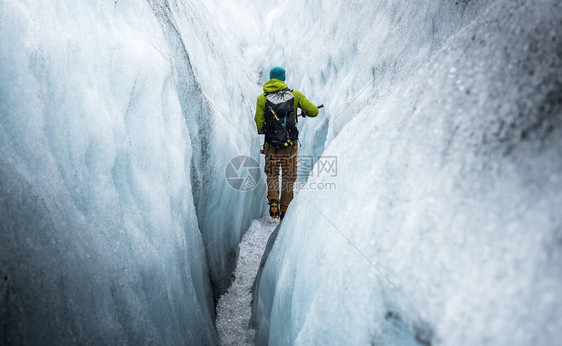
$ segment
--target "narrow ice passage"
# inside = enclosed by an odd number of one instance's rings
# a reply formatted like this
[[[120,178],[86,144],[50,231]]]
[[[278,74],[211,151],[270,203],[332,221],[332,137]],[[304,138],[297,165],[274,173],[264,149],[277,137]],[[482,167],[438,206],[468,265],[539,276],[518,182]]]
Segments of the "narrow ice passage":
[[[562,76],[562,0],[315,1],[184,0],[114,1],[21,0],[0,2],[0,192],[0,345],[122,344],[183,345],[251,344],[264,345],[559,345],[562,338]],[[250,192],[230,186],[252,167],[230,170],[240,156],[258,160],[262,178],[265,158],[258,153],[265,136],[257,134],[255,107],[273,66],[285,67],[287,87],[302,92],[312,103],[325,105],[316,119],[300,118],[296,192],[282,226],[269,235],[277,222],[260,218],[267,213],[267,183],[263,178]],[[259,261],[267,237],[266,260]],[[249,289],[258,265],[257,284]]]
[[[268,217],[263,217],[262,219],[254,220],[240,243],[240,251],[234,275],[235,279],[228,291],[220,298],[217,308],[217,319],[216,324],[219,335],[221,345],[254,345],[253,341],[255,332],[249,326],[251,311],[252,294],[251,289],[260,264],[260,261],[269,237],[279,222]]]

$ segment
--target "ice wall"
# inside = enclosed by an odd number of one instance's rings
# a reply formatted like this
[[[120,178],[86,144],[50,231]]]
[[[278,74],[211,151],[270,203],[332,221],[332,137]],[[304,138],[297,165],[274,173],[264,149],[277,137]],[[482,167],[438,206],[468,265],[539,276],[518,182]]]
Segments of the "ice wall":
[[[557,293],[561,283],[562,175],[562,44],[562,10],[558,1],[386,1],[382,2],[286,1],[268,15],[266,25],[273,26],[292,18],[292,27],[267,33],[271,55],[263,55],[264,64],[271,59],[287,66],[289,85],[302,91],[314,101],[328,105],[322,115],[303,124],[303,152],[337,157],[337,175],[310,176],[309,183],[336,183],[337,190],[301,190],[291,206],[264,267],[256,299],[257,343],[274,345],[341,344],[551,345],[562,338],[562,301]]]
[[[260,199],[230,189],[223,176],[227,162],[236,155],[257,155],[258,146],[248,134],[254,131],[245,95],[259,92],[252,72],[240,65],[244,51],[240,31],[221,33],[220,16],[249,21],[232,15],[243,9],[232,7],[210,14],[214,2],[112,1],[22,1],[0,3],[0,202],[0,344],[38,344],[107,343],[154,344],[214,344],[217,340],[209,270],[217,291],[227,285],[241,233],[253,217],[263,211]],[[254,191],[263,195],[263,185]]]
[[[239,241],[253,219],[263,214],[266,205],[264,181],[250,191],[237,191],[227,184],[224,170],[231,159],[243,155],[259,160],[259,141],[253,121],[254,97],[262,91],[257,84],[257,76],[248,66],[246,55],[250,54],[259,37],[251,35],[257,31],[257,16],[252,7],[228,1],[208,1],[201,3],[184,1],[167,3],[156,2],[151,5],[165,32],[168,44],[174,48],[168,58],[174,66],[180,98],[186,109],[196,109],[186,120],[187,127],[196,135],[191,136],[193,155],[191,170],[194,198],[199,224],[205,245],[215,301],[229,287],[231,274],[235,268]],[[197,99],[190,103],[191,95]]]

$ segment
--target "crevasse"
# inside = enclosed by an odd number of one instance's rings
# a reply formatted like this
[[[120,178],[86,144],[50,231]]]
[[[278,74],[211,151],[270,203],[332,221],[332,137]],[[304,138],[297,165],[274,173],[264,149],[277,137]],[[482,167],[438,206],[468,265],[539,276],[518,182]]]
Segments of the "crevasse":
[[[265,211],[264,183],[245,193],[231,189],[223,175],[230,159],[245,154],[263,162],[252,118],[254,103],[271,66],[285,66],[289,86],[303,92],[312,101],[326,105],[318,118],[300,121],[301,154],[315,165],[300,175],[299,190],[268,254],[254,296],[256,344],[392,344],[439,344],[550,345],[560,339],[562,307],[557,288],[561,285],[561,168],[562,64],[560,4],[554,0],[382,1],[289,0],[284,2],[128,0],[102,2],[24,1],[0,3],[0,223],[0,344],[126,343],[131,344],[217,344],[214,303],[229,286],[243,232]]]

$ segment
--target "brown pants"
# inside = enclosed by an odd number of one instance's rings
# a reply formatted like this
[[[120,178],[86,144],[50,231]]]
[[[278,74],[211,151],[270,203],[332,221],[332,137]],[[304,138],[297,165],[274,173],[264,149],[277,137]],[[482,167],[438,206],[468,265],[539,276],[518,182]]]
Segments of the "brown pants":
[[[280,206],[280,211],[285,212],[293,198],[293,189],[295,181],[297,177],[297,145],[294,146],[287,149],[281,148],[282,149],[269,148],[266,144],[265,153],[265,172],[267,177],[268,195],[268,201],[275,199],[279,201],[279,180],[280,166],[282,171],[281,195]]]

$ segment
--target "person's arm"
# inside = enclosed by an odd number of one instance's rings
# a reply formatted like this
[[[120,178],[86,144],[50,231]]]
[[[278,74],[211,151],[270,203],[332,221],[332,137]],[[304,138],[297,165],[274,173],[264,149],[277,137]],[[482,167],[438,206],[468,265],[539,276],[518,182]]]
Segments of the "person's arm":
[[[297,103],[298,107],[302,109],[304,114],[308,117],[315,117],[317,116],[319,112],[317,107],[310,101],[300,92],[294,89],[293,94]]]
[[[257,128],[258,134],[263,134],[263,128],[265,120],[264,111],[265,113],[265,98],[263,94],[257,98],[256,111],[254,119]]]

